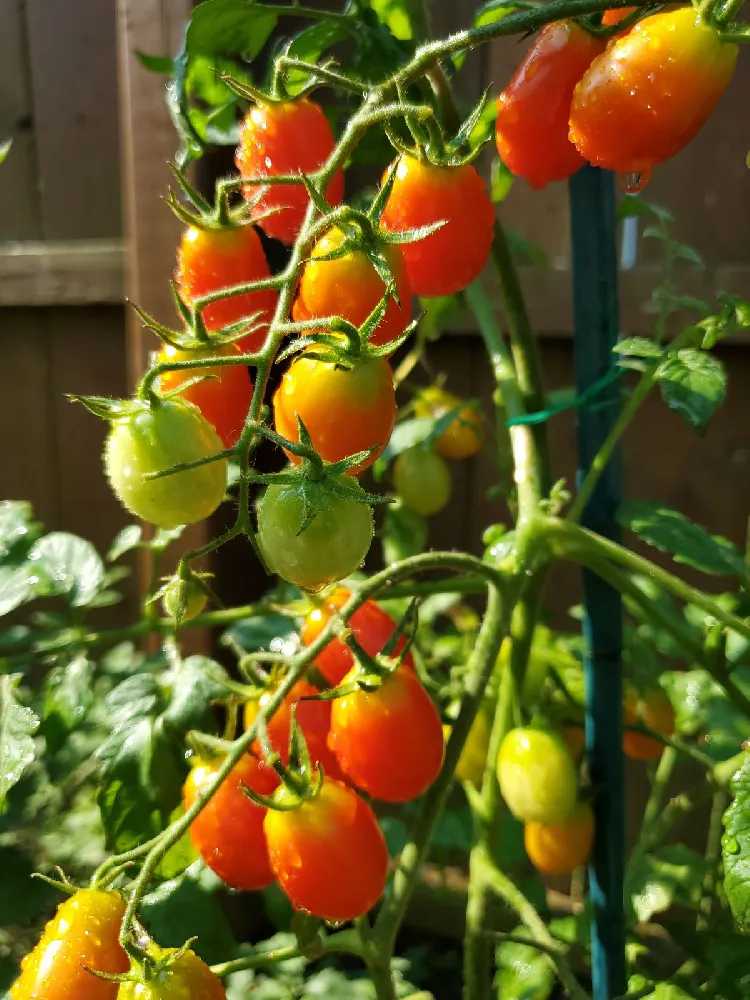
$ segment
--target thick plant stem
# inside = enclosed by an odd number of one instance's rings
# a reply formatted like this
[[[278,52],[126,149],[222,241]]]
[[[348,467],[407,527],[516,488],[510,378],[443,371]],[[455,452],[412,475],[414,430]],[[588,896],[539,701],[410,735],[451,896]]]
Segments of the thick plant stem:
[[[647,852],[655,847],[654,835],[663,811],[663,801],[667,785],[671,778],[677,762],[677,751],[671,747],[666,747],[662,753],[653,776],[649,797],[645,808],[638,841],[630,857],[627,874],[631,875],[636,870],[637,864]],[[628,884],[630,879],[626,877],[625,895],[626,901],[629,897]]]
[[[517,380],[526,413],[542,410],[546,406],[539,355],[517,271],[504,230],[500,222],[496,220],[492,254],[499,280],[511,351],[517,375]],[[539,489],[542,496],[549,492],[549,461],[546,424],[542,422],[532,426],[530,432],[534,440]]]
[[[708,832],[705,853],[705,859],[711,866],[704,879],[701,891],[700,912],[696,924],[696,929],[699,933],[709,931],[716,900],[716,891],[717,871],[721,856],[721,840],[723,832],[723,817],[728,801],[728,794],[722,789],[718,789],[714,794],[712,801]]]
[[[375,990],[376,1000],[397,1000],[397,992],[390,966],[390,957],[387,951],[384,955],[366,961],[368,971]]]

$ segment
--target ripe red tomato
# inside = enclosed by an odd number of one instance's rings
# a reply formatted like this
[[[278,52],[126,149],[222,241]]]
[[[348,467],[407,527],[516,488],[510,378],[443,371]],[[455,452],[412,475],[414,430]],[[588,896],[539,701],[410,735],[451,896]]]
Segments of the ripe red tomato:
[[[359,328],[384,296],[385,284],[363,251],[353,250],[336,259],[324,260],[320,258],[339,249],[344,241],[344,233],[337,228],[333,228],[318,240],[302,273],[298,294],[293,307],[293,319],[299,321],[329,317],[341,317]],[[387,344],[399,336],[411,322],[412,292],[401,246],[385,244],[381,247],[395,281],[400,304],[393,298],[389,300],[383,317],[370,338],[370,343],[379,346]]]
[[[243,179],[314,172],[324,165],[334,148],[334,138],[327,120],[320,106],[308,98],[288,101],[255,104],[248,111],[241,128],[239,145],[236,152],[236,164]],[[301,227],[310,197],[302,185],[277,185],[264,188],[249,184],[243,191],[249,201],[261,195],[254,205],[251,213],[266,234],[288,244],[294,243]],[[326,198],[333,207],[343,200],[344,186],[343,172],[338,169],[328,188]],[[280,209],[264,218],[258,217],[272,209]]]
[[[243,792],[241,786],[245,785],[262,795],[268,795],[277,787],[278,779],[273,769],[249,754],[245,754],[235,766],[205,807],[190,826],[191,840],[207,865],[226,883],[236,889],[253,890],[265,888],[273,881],[263,835],[263,821],[266,810],[252,802]],[[183,802],[186,809],[193,803],[196,796],[212,781],[222,762],[201,761],[192,768],[183,786]]]
[[[123,983],[117,996],[117,1000],[225,1000],[226,992],[221,981],[202,960],[190,949],[177,956],[177,949],[158,949],[160,958],[166,960],[164,964],[158,963],[151,969],[151,974],[147,980]]]
[[[156,479],[144,479],[146,475],[168,469],[178,464],[210,457],[224,450],[224,445],[214,429],[195,406],[177,398],[160,401],[156,406],[144,401],[134,412],[112,421],[105,448],[104,460],[107,477],[120,502],[135,515],[162,528],[169,529],[203,520],[214,512],[224,497],[226,486],[227,462],[223,459]]]
[[[270,272],[259,237],[251,225],[207,229],[188,227],[184,232],[178,249],[176,279],[179,292],[186,303],[191,304],[198,298],[221,289],[270,277]],[[267,328],[276,308],[278,293],[274,288],[220,299],[206,306],[201,313],[208,331],[216,331],[258,313],[261,327],[237,342],[244,353],[255,352],[263,346]]]
[[[111,974],[125,973],[129,968],[129,960],[118,939],[126,905],[118,893],[93,890],[80,890],[60,905],[54,918],[48,923],[38,944],[22,961],[20,976],[10,988],[10,1000],[114,1000],[118,995],[118,984],[99,979],[85,970],[84,966]]]
[[[404,505],[424,517],[432,515],[443,509],[450,500],[452,487],[450,471],[444,459],[434,451],[417,445],[399,454],[394,464],[393,471],[394,486]]]
[[[497,771],[500,790],[511,812],[519,819],[525,822],[535,821],[547,824],[562,821],[570,815],[576,803],[578,786],[576,767],[566,745],[558,734],[544,730],[527,727],[512,729],[502,742],[498,756]]]
[[[639,695],[629,691],[625,696],[624,703],[624,726],[641,724],[666,737],[671,737],[675,730],[676,721],[674,709],[666,694],[659,687]],[[653,738],[639,733],[626,731],[623,735],[623,746],[625,754],[632,759],[646,761],[658,759],[664,750],[664,744]]]
[[[605,49],[605,42],[595,37],[571,20],[550,23],[542,29],[497,102],[496,142],[499,155],[508,168],[516,175],[525,178],[534,189],[541,189],[552,181],[566,179],[584,165],[584,160],[568,137],[568,121],[574,88],[592,62]]]
[[[463,404],[459,398],[446,390],[433,386],[422,390],[415,400],[415,416],[436,419],[460,407],[459,412],[442,434],[437,437],[434,443],[435,449],[443,457],[451,459],[463,459],[471,457],[479,451],[482,444],[480,430],[482,415],[476,406],[469,403]]]
[[[441,721],[436,708],[415,672],[402,665],[384,679],[380,687],[372,691],[360,689],[333,701],[329,742],[346,777],[374,798],[391,802],[406,802],[422,794],[435,780],[443,763],[444,743]],[[355,678],[357,672],[353,671],[345,680]]]
[[[335,581],[345,578],[361,565],[371,545],[373,534],[373,509],[367,504],[328,493],[312,521],[302,530],[306,509],[305,489],[303,484],[291,485],[273,484],[267,488],[257,506],[258,542],[269,569],[304,590],[316,591]],[[339,478],[346,487],[361,489],[352,478],[342,474]]]
[[[168,371],[159,376],[162,391],[167,392],[198,376],[206,376],[205,380],[191,385],[180,393],[180,397],[194,404],[213,426],[227,448],[232,447],[240,437],[252,398],[253,387],[247,368],[242,365],[232,365]],[[163,347],[157,359],[158,363],[181,362],[207,359],[218,355],[225,356],[238,355],[243,353],[238,345],[232,344],[216,350],[211,348],[204,350],[179,350],[169,345]]]
[[[349,470],[351,475],[358,474],[373,464],[387,444],[395,423],[396,405],[392,371],[387,361],[381,358],[364,359],[348,369],[303,355],[295,359],[283,376],[273,400],[275,430],[290,441],[298,441],[297,415],[301,418],[309,434],[314,448],[325,461],[334,462],[371,447],[377,446],[370,456]],[[301,459],[287,452],[291,462],[298,463]]]
[[[737,44],[723,42],[716,28],[706,22],[691,5],[653,15],[642,20],[624,37],[613,42],[591,65],[576,87],[570,111],[570,138],[581,154],[593,164],[634,176],[633,189],[644,184],[653,166],[676,154],[698,133],[717,104],[733,75],[738,53]]]
[[[396,627],[396,622],[372,600],[368,600],[349,618],[348,627],[365,651],[372,656],[379,654],[387,644]],[[331,686],[338,686],[354,665],[353,654],[347,645],[338,638],[333,638],[317,656],[314,663]],[[338,587],[317,607],[307,614],[301,630],[301,640],[305,646],[311,645],[320,634],[332,616],[344,605],[352,594],[347,588]],[[392,655],[396,656],[405,647],[406,639],[401,636]],[[413,656],[409,652],[404,660],[404,665],[414,666]]]
[[[305,740],[312,765],[322,765],[326,774],[334,778],[342,778],[337,760],[326,744],[330,727],[331,703],[326,701],[302,701],[301,699],[317,694],[317,689],[304,680],[299,680],[266,725],[268,738],[272,748],[279,753],[284,764],[288,764],[291,732],[292,706],[296,705],[295,714]],[[266,706],[274,694],[274,688],[269,688],[256,700],[251,699],[246,703],[244,713],[245,729],[249,728],[260,710]],[[260,742],[256,740],[252,745],[252,751],[259,757],[263,754]]]
[[[550,874],[565,874],[587,863],[590,854],[594,833],[594,819],[591,807],[587,802],[578,802],[567,819],[554,823],[546,824],[532,821],[526,824],[524,830],[524,845],[530,860],[538,871]]]
[[[271,864],[282,889],[295,907],[332,922],[352,920],[370,910],[382,895],[387,878],[388,854],[384,838],[373,811],[354,791],[341,782],[325,777],[318,795],[302,801],[296,808],[286,811],[269,810],[263,823]],[[290,794],[283,788],[277,793],[281,804],[288,800]]]
[[[472,164],[455,167],[435,166],[403,154],[398,160],[393,186],[381,218],[381,224],[384,229],[395,232],[413,229],[443,220],[448,223],[422,240],[400,245],[413,294],[429,297],[450,295],[466,288],[481,272],[488,259],[494,232],[495,210],[482,179]]]

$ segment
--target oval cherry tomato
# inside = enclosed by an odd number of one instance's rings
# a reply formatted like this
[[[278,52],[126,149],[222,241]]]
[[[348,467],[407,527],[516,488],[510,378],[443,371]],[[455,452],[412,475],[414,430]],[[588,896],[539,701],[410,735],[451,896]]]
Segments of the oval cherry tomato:
[[[203,520],[215,511],[223,499],[226,489],[227,461],[223,459],[156,479],[145,479],[148,474],[169,469],[178,464],[207,458],[222,451],[225,447],[216,432],[194,405],[176,398],[161,401],[156,406],[144,401],[135,412],[112,421],[105,447],[104,459],[106,472],[111,485],[120,502],[135,515],[164,529],[169,529]]]
[[[206,606],[208,598],[206,594],[196,582],[187,580],[182,580],[176,575],[168,584],[162,599],[163,607],[166,615],[174,620],[189,621],[195,618],[202,613]]]
[[[202,229],[190,226],[184,232],[178,249],[176,278],[178,289],[184,301],[190,305],[197,299],[224,288],[269,278],[270,272],[260,239],[251,225]],[[275,289],[266,289],[220,299],[206,306],[201,313],[208,331],[216,331],[259,313],[257,320],[259,327],[237,342],[244,352],[254,352],[262,347],[268,326],[277,305],[278,294]]]
[[[583,724],[579,725],[566,725],[561,728],[560,733],[562,738],[569,750],[573,759],[577,761],[581,756],[585,747],[585,730]]]
[[[333,134],[321,107],[308,98],[287,101],[255,104],[249,110],[241,127],[240,140],[236,153],[236,164],[243,179],[315,172],[326,163],[335,146]],[[310,199],[303,185],[277,185],[266,187],[249,185],[244,188],[245,197],[254,203],[250,213],[266,234],[287,244],[295,243]],[[342,201],[344,190],[344,173],[339,168],[326,191],[327,200],[333,207]],[[263,219],[264,212],[274,212]]]
[[[190,385],[180,393],[180,398],[194,404],[214,428],[227,449],[233,447],[237,442],[244,426],[252,398],[253,387],[246,365],[231,365],[170,371],[166,371],[160,375],[160,387],[165,393],[198,376],[204,376],[205,380]],[[195,350],[178,350],[168,345],[164,346],[158,356],[157,363],[182,362],[208,359],[218,355],[231,357],[243,353],[238,345],[234,344],[217,349]]]
[[[483,706],[475,718],[455,769],[455,777],[462,782],[468,782],[478,789],[481,785],[484,773],[492,725],[492,718],[490,712]],[[452,730],[452,726],[443,726],[446,744]]]
[[[567,819],[576,804],[578,785],[576,767],[566,746],[560,736],[549,731],[525,727],[512,730],[504,737],[498,756],[497,771],[500,790],[510,810],[517,818],[525,822],[552,823]]]
[[[328,740],[343,772],[351,782],[376,799],[392,802],[406,802],[422,794],[435,780],[442,765],[444,753],[443,731],[437,709],[414,671],[402,665],[384,679],[377,689],[369,691],[358,688],[355,692],[336,699],[332,703],[331,726]],[[353,670],[343,683],[356,678],[357,672]]]
[[[22,961],[20,976],[10,988],[10,1000],[114,1000],[118,995],[118,984],[99,979],[87,971],[84,966],[106,973],[121,974],[128,971],[130,962],[118,939],[126,906],[118,893],[93,890],[80,890],[60,905],[54,918],[48,923],[38,944]]]
[[[654,165],[674,155],[696,135],[710,115],[730,81],[736,65],[738,46],[724,42],[716,28],[705,22],[701,14],[691,6],[652,15],[639,22],[626,36],[615,41],[593,63],[577,85],[570,110],[570,137],[582,155],[593,164],[631,175],[641,175],[640,184],[644,183]]]
[[[435,439],[434,444],[435,450],[445,458],[454,459],[468,458],[476,454],[481,448],[480,428],[482,416],[477,407],[471,404],[463,404],[458,397],[447,391],[437,387],[429,387],[417,395],[415,402],[415,416],[436,419],[460,407],[458,414],[451,422],[444,432]]]
[[[624,720],[625,726],[641,724],[667,737],[671,737],[675,730],[675,713],[671,703],[666,695],[659,687],[639,695],[629,691],[626,695],[624,702]],[[623,735],[623,747],[627,756],[635,760],[647,761],[659,758],[664,750],[664,744],[651,737],[635,732],[626,731]]]
[[[270,569],[284,579],[304,589],[313,591],[346,577],[359,567],[368,552],[373,536],[373,514],[369,505],[329,494],[310,524],[302,531],[304,504],[303,488],[296,485],[272,485],[267,488],[258,505],[258,543]],[[349,490],[356,481],[342,475],[343,482]]]
[[[348,627],[365,651],[373,657],[381,653],[393,634],[397,623],[373,601],[368,600],[349,618]],[[337,687],[354,665],[353,654],[347,645],[338,638],[333,638],[317,656],[314,662],[329,684]],[[332,616],[344,605],[352,594],[348,589],[340,587],[327,596],[320,606],[315,608],[306,616],[301,631],[301,639],[304,645],[311,645],[320,634]],[[402,636],[398,640],[392,656],[396,657],[404,647],[407,640]],[[415,662],[409,652],[402,663],[413,668]]]
[[[268,810],[264,826],[271,863],[282,889],[296,908],[332,922],[348,921],[364,914],[376,904],[384,889],[387,875],[388,855],[385,841],[373,811],[351,788],[326,776],[318,795],[302,801],[296,808],[286,811]],[[290,794],[283,787],[278,794],[281,805]]]
[[[158,949],[161,958],[169,960],[167,965],[156,964],[148,980],[123,983],[117,996],[117,1000],[225,1000],[226,993],[222,982],[194,952],[189,949],[178,956],[176,949]]]
[[[400,245],[412,290],[415,295],[430,297],[451,295],[466,288],[482,271],[488,259],[494,234],[495,210],[483,181],[472,164],[455,167],[434,166],[410,156],[401,155],[397,162],[394,183],[381,218],[381,225],[385,230],[400,232],[446,220],[442,228],[421,240]]]
[[[292,710],[294,705],[296,718],[305,740],[312,765],[322,765],[326,775],[336,779],[342,777],[337,760],[328,747],[327,740],[330,727],[331,705],[328,701],[300,700],[318,694],[317,689],[304,680],[300,680],[293,687],[280,706],[267,723],[267,734],[270,745],[280,756],[285,766],[289,762]],[[261,694],[259,698],[250,700],[246,703],[244,713],[245,729],[249,728],[260,710],[266,706],[275,693],[273,687]],[[262,751],[260,742],[256,740],[252,746],[253,753],[261,757]]]
[[[341,230],[334,228],[325,234],[316,244],[301,276],[298,294],[293,307],[293,318],[298,321],[338,316],[360,327],[381,300],[385,291],[384,282],[364,253],[353,249],[337,259],[323,260],[319,258],[340,249],[345,237]],[[383,317],[370,338],[370,343],[380,346],[388,343],[398,337],[410,323],[412,294],[401,248],[396,245],[383,245],[381,249],[393,275],[400,304],[393,298],[389,300]]]
[[[231,887],[244,890],[257,890],[269,886],[273,880],[263,834],[263,821],[266,810],[253,802],[242,792],[242,784],[263,795],[269,795],[278,786],[278,778],[273,769],[249,754],[244,754],[190,826],[191,840],[209,868]],[[221,764],[221,760],[212,762],[201,761],[192,768],[183,786],[183,802],[186,809],[190,807],[196,797],[213,779]]]
[[[372,465],[388,443],[395,422],[396,406],[392,372],[388,362],[381,358],[365,359],[348,368],[339,367],[333,363],[302,356],[295,359],[284,375],[273,400],[275,430],[290,441],[298,441],[297,415],[301,418],[310,436],[314,448],[325,461],[334,462],[371,447],[377,446],[370,456],[350,470],[351,474],[357,474]],[[300,458],[287,453],[291,461],[298,463]]]
[[[555,823],[545,824],[533,821],[526,824],[524,830],[524,846],[531,862],[538,871],[549,874],[565,874],[587,863],[593,842],[594,830],[594,819],[591,807],[587,802],[578,802],[567,819]]]
[[[439,455],[425,447],[418,446],[409,449],[398,455],[394,464],[393,473],[394,486],[404,505],[425,517],[436,513],[445,507],[450,498],[452,488],[450,471],[445,461]]]
[[[499,155],[508,168],[516,175],[525,178],[534,189],[541,189],[552,181],[565,179],[573,175],[586,162],[568,138],[568,121],[574,88],[596,56],[604,51],[605,41],[595,37],[571,20],[547,24],[540,32],[497,102],[496,142]]]

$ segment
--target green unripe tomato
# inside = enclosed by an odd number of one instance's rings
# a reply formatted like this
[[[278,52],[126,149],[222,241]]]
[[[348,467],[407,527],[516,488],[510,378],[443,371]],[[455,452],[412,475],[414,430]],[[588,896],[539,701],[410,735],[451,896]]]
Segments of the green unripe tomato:
[[[482,707],[475,718],[461,753],[454,772],[456,779],[462,782],[468,782],[478,789],[481,785],[484,772],[492,724],[492,718],[490,713],[486,708]],[[446,743],[450,735],[452,727],[447,725],[443,727]]]
[[[162,598],[162,604],[166,615],[178,623],[192,620],[202,613],[207,603],[207,595],[195,581],[185,580],[175,576],[167,585]]]
[[[448,503],[451,493],[451,477],[449,468],[445,460],[436,453],[422,447],[415,447],[401,453],[395,460],[393,472],[394,486],[404,505],[423,516],[429,516],[438,512]]]
[[[316,591],[330,583],[343,579],[359,567],[368,552],[373,536],[373,515],[370,505],[333,494],[322,485],[306,483],[301,477],[298,485],[274,484],[268,487],[258,504],[257,512],[258,542],[265,561],[272,572],[305,590]],[[305,492],[315,511],[315,516],[302,531]],[[352,477],[342,474],[336,478],[349,491],[364,492]]]
[[[576,767],[565,743],[558,734],[545,730],[524,727],[511,730],[501,744],[497,764],[497,775],[501,793],[511,812],[522,822],[554,823],[566,819],[572,811],[577,800],[578,784]]]
[[[195,406],[175,398],[162,400],[157,406],[144,401],[135,411],[112,421],[104,452],[105,469],[111,485],[120,502],[136,516],[165,529],[199,522],[214,512],[224,497],[226,486],[227,464],[224,459],[156,479],[146,479],[147,474],[163,471],[173,466],[209,457],[223,450],[224,446],[214,429]]]

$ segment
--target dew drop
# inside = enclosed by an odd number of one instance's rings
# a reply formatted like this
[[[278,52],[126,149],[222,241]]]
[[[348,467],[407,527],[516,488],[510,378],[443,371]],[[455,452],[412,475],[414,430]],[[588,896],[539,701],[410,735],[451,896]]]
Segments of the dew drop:
[[[621,189],[627,194],[633,195],[642,191],[649,181],[651,176],[651,171],[647,169],[641,172],[630,172],[619,174],[619,181]]]

